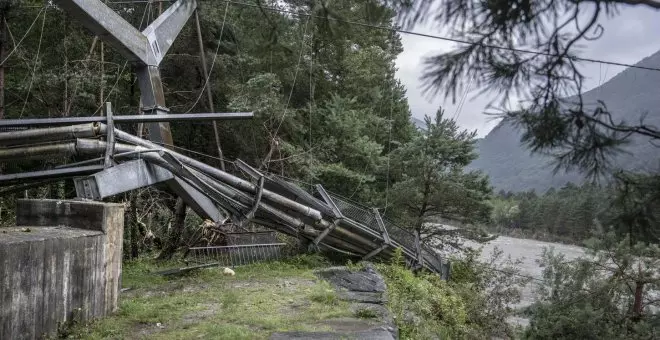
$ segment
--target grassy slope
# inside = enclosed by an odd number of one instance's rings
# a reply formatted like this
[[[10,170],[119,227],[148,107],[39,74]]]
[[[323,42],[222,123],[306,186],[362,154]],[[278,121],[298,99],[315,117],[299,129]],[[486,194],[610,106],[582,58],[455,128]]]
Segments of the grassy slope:
[[[125,264],[123,275],[123,286],[132,289],[122,294],[120,310],[117,314],[88,325],[77,325],[70,327],[64,336],[77,339],[189,339],[193,338],[234,339],[266,339],[272,332],[293,330],[308,331],[330,329],[321,321],[334,318],[352,316],[348,305],[337,299],[335,293],[327,283],[317,280],[313,273],[314,264],[304,258],[297,258],[294,262],[261,264],[238,268],[234,277],[223,276],[220,268],[202,269],[188,276],[168,279],[151,273],[177,265],[172,263],[158,264],[152,261],[142,261]]]

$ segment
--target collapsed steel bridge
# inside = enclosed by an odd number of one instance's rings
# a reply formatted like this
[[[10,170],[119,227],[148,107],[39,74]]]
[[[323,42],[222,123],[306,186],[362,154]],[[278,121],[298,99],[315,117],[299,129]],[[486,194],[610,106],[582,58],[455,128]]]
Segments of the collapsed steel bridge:
[[[177,195],[199,216],[219,223],[229,219],[235,223],[251,222],[277,231],[290,236],[305,239],[314,247],[358,257],[367,260],[375,257],[390,258],[396,248],[400,248],[411,266],[422,267],[447,277],[450,265],[441,259],[432,249],[422,244],[418,235],[396,225],[381,216],[377,209],[369,209],[340,196],[328,192],[318,183],[311,193],[278,176],[257,170],[241,160],[235,160],[236,171],[224,171],[162,146],[115,128],[109,128],[109,124],[95,122],[73,125],[0,132],[0,161],[49,159],[63,155],[89,158],[84,161],[58,166],[49,170],[0,175],[0,186],[12,188],[68,178],[73,178],[77,196],[82,199],[101,200],[133,190],[150,186],[164,187]],[[0,127],[34,124],[47,126],[49,119],[26,122],[8,120],[0,121]],[[222,114],[208,115],[218,120]],[[195,114],[189,114],[188,119],[196,119]],[[167,121],[168,116],[158,116]]]
[[[221,170],[172,150],[173,143],[169,122],[192,120],[211,120],[217,137],[217,120],[251,118],[253,113],[170,114],[166,106],[159,65],[190,17],[195,17],[203,69],[208,82],[209,76],[207,72],[195,0],[177,0],[141,32],[99,0],[54,0],[56,4],[84,26],[99,39],[105,41],[133,64],[139,84],[142,116],[114,116],[110,104],[106,103],[105,116],[41,119],[0,120],[0,162],[68,157],[87,158],[82,162],[60,165],[48,170],[0,175],[0,195],[56,180],[73,178],[78,198],[101,200],[129,191],[150,186],[164,187],[178,196],[201,217],[218,222],[230,220],[234,223],[254,223],[288,235],[309,241],[312,247],[354,256],[364,259],[392,257],[395,249],[401,249],[411,267],[425,268],[446,278],[449,273],[449,263],[442,260],[434,250],[422,244],[420,235],[399,227],[381,216],[377,209],[369,208],[328,192],[319,184],[309,192],[277,176],[260,171],[239,160],[235,161],[236,171]],[[116,128],[114,123],[145,123],[149,132],[149,141]],[[211,111],[213,107],[210,86],[206,86]]]

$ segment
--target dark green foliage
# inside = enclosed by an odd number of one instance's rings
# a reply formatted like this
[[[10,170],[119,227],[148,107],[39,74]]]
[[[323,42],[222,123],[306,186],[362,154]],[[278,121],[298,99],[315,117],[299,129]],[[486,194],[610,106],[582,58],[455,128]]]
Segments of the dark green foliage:
[[[492,222],[501,232],[522,236],[573,243],[577,243],[590,237],[595,228],[594,221],[597,217],[609,221],[611,214],[608,210],[613,204],[610,190],[591,185],[576,186],[570,183],[558,190],[550,189],[543,195],[537,196],[532,192],[504,195],[500,195],[491,201],[493,206]]]
[[[492,200],[492,222],[496,230],[511,235],[578,244],[591,237],[599,230],[601,225],[610,226],[622,237],[629,235],[635,242],[640,241],[650,243],[657,242],[660,238],[658,230],[658,206],[660,199],[657,195],[657,176],[623,173],[616,176],[616,182],[606,188],[588,184],[577,186],[570,183],[558,190],[551,189],[539,197],[533,191],[525,193],[502,193]]]
[[[479,262],[477,252],[468,253],[464,258],[454,260],[452,270],[452,277],[450,281],[443,281],[435,274],[420,273],[416,275],[404,266],[402,254],[398,250],[390,264],[380,264],[378,268],[385,278],[388,289],[388,306],[395,315],[402,339],[428,339],[437,336],[449,339],[480,339],[496,337],[511,338],[514,331],[512,326],[506,322],[513,312],[509,305],[520,301],[520,289],[527,280],[517,275],[516,263],[502,258],[501,252],[493,254],[491,261]]]
[[[656,339],[659,334],[658,301],[654,296],[660,282],[658,257],[660,253],[657,246],[650,246],[639,243],[631,246],[628,238],[621,239],[613,233],[602,234],[588,243],[589,249],[585,257],[572,261],[566,261],[563,256],[546,249],[540,264],[544,269],[543,276],[544,280],[540,287],[540,296],[536,304],[531,307],[529,311],[531,318],[530,326],[525,333],[525,339]],[[639,304],[637,311],[635,306],[638,300]],[[637,295],[637,287],[642,287]]]
[[[461,297],[446,282],[442,281],[435,274],[417,276],[403,265],[403,256],[399,253],[393,260],[392,264],[379,266],[379,270],[385,279],[388,289],[387,294],[389,307],[396,317],[397,324],[402,339],[424,339],[439,335],[443,338],[461,338],[465,336],[470,328],[466,325],[467,317],[466,307]]]
[[[388,207],[403,224],[421,232],[427,240],[443,235],[447,232],[427,223],[439,219],[472,224],[488,221],[490,214],[490,206],[486,203],[491,193],[487,177],[477,171],[465,171],[465,167],[477,156],[474,152],[475,133],[460,129],[455,121],[444,117],[440,108],[433,119],[426,117],[426,127],[411,142],[404,145],[394,154],[392,165],[392,177],[395,182],[392,188],[392,206]]]

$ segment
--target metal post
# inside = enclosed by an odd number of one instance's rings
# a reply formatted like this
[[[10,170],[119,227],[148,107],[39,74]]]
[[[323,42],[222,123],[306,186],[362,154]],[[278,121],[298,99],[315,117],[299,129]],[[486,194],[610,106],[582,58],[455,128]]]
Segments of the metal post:
[[[383,220],[382,219],[377,208],[373,208],[373,212],[374,212],[377,223],[381,229],[383,239],[384,239],[385,244],[390,245],[391,245],[391,241],[387,230]]]
[[[107,132],[106,141],[106,147],[104,163],[104,167],[108,168],[112,166],[112,156],[114,153],[115,143],[114,125],[112,109],[112,106],[110,102],[106,102],[105,108],[106,124],[108,128]]]

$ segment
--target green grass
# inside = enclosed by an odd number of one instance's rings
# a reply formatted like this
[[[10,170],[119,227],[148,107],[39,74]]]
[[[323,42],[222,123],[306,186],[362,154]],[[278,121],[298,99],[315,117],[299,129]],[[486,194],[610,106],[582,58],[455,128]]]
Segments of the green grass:
[[[336,294],[327,283],[317,280],[313,273],[314,268],[322,265],[322,261],[315,257],[303,256],[289,261],[255,265],[236,268],[236,277],[222,276],[222,268],[201,269],[184,276],[170,278],[151,274],[156,271],[181,266],[173,262],[164,264],[145,260],[125,264],[123,274],[123,285],[132,289],[121,297],[120,310],[114,315],[87,325],[77,325],[68,330],[68,338],[81,339],[188,339],[192,338],[213,339],[264,339],[276,331],[302,331],[329,330],[320,321],[334,318],[352,316],[348,304],[336,298]]]
[[[311,300],[322,304],[329,305],[335,305],[339,303],[339,298],[338,300],[337,294],[333,287],[328,283],[324,281],[317,283],[309,296]]]
[[[376,318],[378,317],[378,313],[372,309],[368,308],[360,308],[355,311],[354,315],[359,318],[366,319],[371,319]]]

